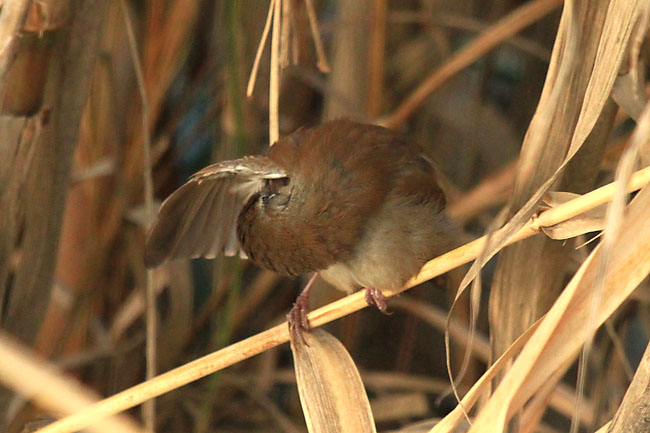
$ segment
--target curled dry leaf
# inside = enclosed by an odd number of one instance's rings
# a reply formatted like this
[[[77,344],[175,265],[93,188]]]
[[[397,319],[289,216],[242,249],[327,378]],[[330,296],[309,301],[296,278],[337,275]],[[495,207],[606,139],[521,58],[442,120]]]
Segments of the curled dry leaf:
[[[303,334],[304,340],[291,338],[291,347],[294,358],[299,395],[309,432],[315,433],[346,432],[354,433],[363,432],[376,432],[370,405],[359,374],[352,359],[342,344],[334,337],[322,330],[317,329]]]
[[[603,204],[582,214],[552,226],[541,228],[544,233],[552,239],[556,240],[569,239],[590,232],[600,231],[603,230],[607,206]],[[550,192],[544,199],[545,203],[552,208],[569,201],[579,196],[579,194],[564,192]]]
[[[289,332],[286,322],[169,371],[151,380],[144,382],[105,399],[91,406],[41,429],[38,433],[61,433],[80,430],[97,421],[135,406],[151,398],[156,397],[277,346],[289,340]],[[547,226],[576,215],[611,199],[617,185],[612,183],[585,194],[560,207],[549,210],[530,222],[507,242],[511,244],[538,234],[540,226]],[[483,237],[436,258],[427,263],[416,277],[412,278],[400,292],[440,275],[477,257],[487,241]],[[491,380],[523,346],[538,325],[539,321],[518,338],[475,384],[463,398],[463,406],[469,409],[475,404],[480,394],[488,389]],[[318,327],[367,307],[363,290],[311,312],[309,317],[312,327]],[[459,405],[439,423],[432,432],[449,432],[464,419],[462,411]],[[650,166],[633,174],[627,187],[627,192],[633,192],[650,182]],[[397,293],[384,292],[391,297]]]
[[[471,430],[472,433],[502,431],[510,417],[566,362],[575,357],[586,339],[623,303],[650,271],[650,227],[647,223],[647,216],[650,212],[650,188],[645,187],[631,203],[624,218],[619,235],[609,255],[606,271],[601,273],[600,258],[603,252],[602,243],[591,253],[545,317],[538,328],[479,415]],[[592,307],[592,291],[602,277],[602,286],[600,297],[593,319],[589,320]]]
[[[462,283],[457,296],[469,285],[483,266],[502,249],[510,238],[525,225],[526,221],[534,214],[541,199],[557,180],[568,163],[580,148],[592,130],[601,113],[611,91],[633,28],[641,13],[641,0],[622,6],[622,1],[612,0],[607,9],[607,4],[593,3],[591,7],[605,8],[607,13],[598,29],[587,27],[579,28],[596,33],[597,47],[592,47],[593,67],[586,70],[576,66],[577,29],[573,28],[572,3],[566,3],[546,84],[538,108],[529,128],[524,146],[540,150],[540,143],[562,134],[562,131],[574,129],[571,137],[561,136],[565,140],[569,140],[568,152],[561,164],[549,178],[537,189],[526,195],[528,199],[507,223],[491,235],[490,240],[484,252],[472,266]],[[587,81],[575,122],[565,128],[558,127],[557,119],[567,119],[567,114],[563,111],[564,103],[560,104],[561,98],[567,93],[572,82],[579,79]],[[534,170],[540,161],[527,158],[528,165],[519,169],[520,177],[530,176],[530,170]]]
[[[458,405],[428,432],[431,433],[449,433],[456,432],[465,427],[462,423],[466,420],[465,415],[476,403],[482,394],[489,391],[492,381],[496,375],[506,367],[528,341],[537,329],[542,320],[540,319],[515,340],[509,348],[496,360],[492,364],[488,369],[474,384],[461,400],[461,404]]]
[[[491,234],[484,251],[473,264],[459,288],[457,298],[476,279],[482,267],[503,248],[512,235],[521,229],[535,212],[541,199],[559,180],[564,170],[592,132],[608,100],[633,30],[641,14],[643,2],[612,0],[608,2],[591,2],[585,1],[565,2],[551,62],[539,104],[526,135],[522,150],[515,189],[509,212],[515,215],[498,230]],[[502,252],[495,274],[490,297],[490,322],[493,339],[493,349],[496,354],[503,352],[514,338],[535,318],[540,316],[552,302],[549,292],[560,284],[559,274],[548,257],[540,254],[541,246],[522,244]]]

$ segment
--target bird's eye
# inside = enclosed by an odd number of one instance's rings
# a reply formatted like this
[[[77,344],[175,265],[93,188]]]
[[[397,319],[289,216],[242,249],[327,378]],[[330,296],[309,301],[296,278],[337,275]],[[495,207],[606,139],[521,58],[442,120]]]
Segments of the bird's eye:
[[[261,196],[261,200],[263,205],[267,205],[268,203],[276,194],[265,194]]]

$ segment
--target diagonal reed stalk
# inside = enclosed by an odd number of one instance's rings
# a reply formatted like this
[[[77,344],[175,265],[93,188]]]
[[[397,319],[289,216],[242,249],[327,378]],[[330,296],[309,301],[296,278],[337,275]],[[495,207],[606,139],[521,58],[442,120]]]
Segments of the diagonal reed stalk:
[[[36,433],[67,433],[79,430],[110,415],[118,413],[153,398],[289,341],[289,330],[286,322],[184,365],[112,396],[41,429]],[[528,238],[540,232],[541,228],[554,225],[585,212],[611,200],[617,187],[617,182],[613,182],[542,213],[530,220],[522,229],[509,239],[508,244]],[[395,292],[384,291],[385,296],[392,296],[468,262],[476,258],[484,248],[486,238],[482,237],[432,260],[425,265],[417,276],[412,279],[401,289]],[[367,307],[363,292],[357,292],[312,312],[309,316],[311,327],[317,327]],[[628,193],[637,190],[650,182],[650,166],[633,173],[627,188]]]

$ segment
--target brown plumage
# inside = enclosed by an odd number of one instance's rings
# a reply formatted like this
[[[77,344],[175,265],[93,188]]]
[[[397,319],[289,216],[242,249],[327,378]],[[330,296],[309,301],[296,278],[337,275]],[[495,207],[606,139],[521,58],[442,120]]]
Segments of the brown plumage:
[[[213,257],[222,251],[231,256],[241,249],[252,261],[263,267],[291,277],[317,271],[323,278],[342,290],[351,292],[362,287],[378,289],[397,289],[416,273],[427,260],[450,249],[454,241],[454,231],[444,216],[445,197],[436,180],[435,169],[421,147],[400,134],[382,127],[357,123],[349,120],[335,120],[312,129],[303,129],[280,140],[269,149],[265,156],[250,156],[209,166],[197,173],[163,203],[158,217],[147,238],[145,262],[148,267],[155,267],[169,259],[184,257]]]

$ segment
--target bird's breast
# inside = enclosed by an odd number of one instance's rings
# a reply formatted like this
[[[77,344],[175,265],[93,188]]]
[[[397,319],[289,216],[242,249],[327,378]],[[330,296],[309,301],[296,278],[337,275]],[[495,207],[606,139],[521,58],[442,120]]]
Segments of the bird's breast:
[[[287,276],[293,277],[322,270],[339,261],[344,260],[351,255],[354,245],[340,241],[340,234],[346,231],[339,226],[337,231],[334,223],[320,224],[306,216],[289,211],[273,215],[265,214],[258,203],[260,197],[252,197],[242,210],[238,218],[237,231],[240,243],[244,251],[252,261],[263,267]],[[291,199],[292,205],[301,206],[299,202]]]

